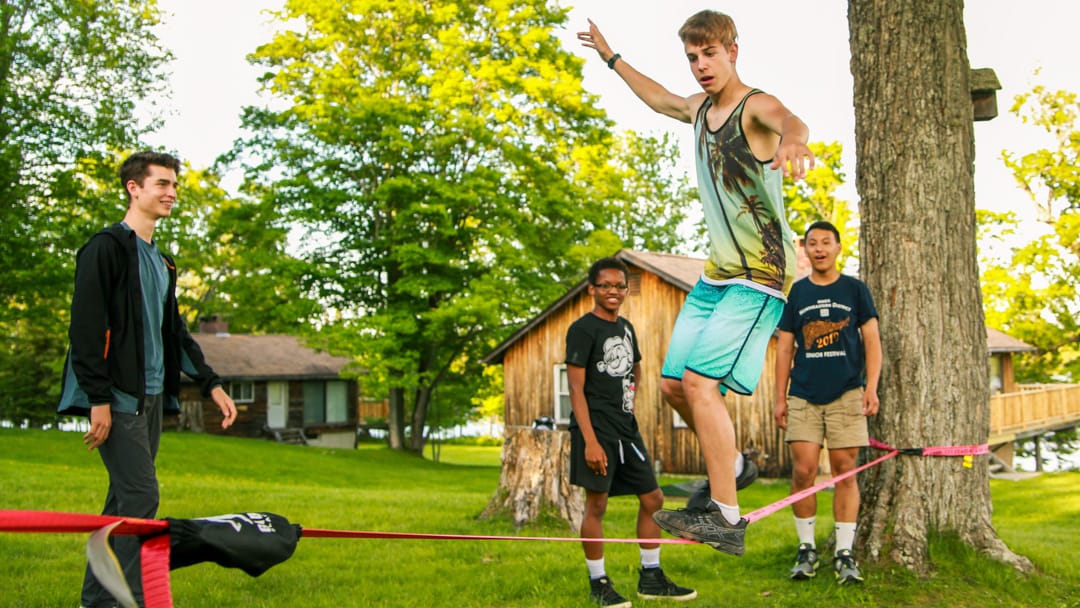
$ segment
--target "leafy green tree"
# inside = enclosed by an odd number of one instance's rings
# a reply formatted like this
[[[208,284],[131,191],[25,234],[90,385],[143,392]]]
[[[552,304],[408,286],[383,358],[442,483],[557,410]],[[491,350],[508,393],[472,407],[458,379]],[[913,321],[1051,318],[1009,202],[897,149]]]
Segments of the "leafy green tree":
[[[163,63],[168,57],[151,30],[158,22],[157,2],[138,0],[10,0],[0,3],[0,202],[0,335],[4,338],[0,353],[0,418],[38,422],[51,419],[59,382],[74,254],[86,235],[99,228],[104,211],[117,204],[115,196],[103,201],[83,192],[84,177],[104,178],[113,171],[112,150],[133,148],[142,130],[132,113],[140,101],[146,108],[161,92]]]
[[[292,0],[276,16],[290,27],[254,53],[251,60],[267,70],[262,83],[274,100],[270,107],[245,109],[244,124],[251,134],[232,154],[275,207],[284,210],[296,229],[299,256],[311,264],[319,299],[328,307],[322,323],[334,349],[355,355],[368,394],[388,394],[391,446],[421,452],[437,392],[439,424],[466,418],[481,375],[480,358],[506,332],[553,299],[584,271],[583,261],[567,252],[605,230],[616,238],[599,239],[610,246],[666,244],[668,225],[654,226],[664,206],[654,206],[653,221],[640,221],[624,203],[657,200],[652,194],[678,192],[679,184],[654,184],[644,165],[612,157],[618,151],[662,156],[666,141],[631,138],[620,147],[595,99],[581,89],[581,60],[564,50],[552,30],[566,21],[566,11],[541,0],[518,2],[395,2],[388,0]],[[620,172],[626,179],[613,182],[608,172]]]
[[[1028,193],[1038,218],[1046,227],[1045,233],[1024,244],[1012,247],[1007,256],[984,260],[983,293],[988,323],[1038,348],[1038,352],[1017,356],[1016,375],[1020,382],[1077,381],[1080,377],[1080,272],[1080,105],[1076,93],[1062,90],[1052,91],[1038,84],[1030,91],[1016,96],[1011,111],[1027,124],[1041,128],[1050,135],[1057,147],[1040,149],[1023,155],[1003,150],[1002,158],[1023,190]],[[1016,234],[1018,221],[1015,214],[982,215],[983,235]]]
[[[221,188],[219,176],[210,170],[196,170],[186,166],[180,176],[179,202],[168,221],[160,222],[154,237],[162,249],[175,255],[178,262],[178,295],[181,311],[192,325],[205,316],[219,315],[229,322],[230,331],[240,333],[280,333],[299,334],[309,330],[322,311],[313,297],[307,265],[287,253],[288,227],[284,225],[280,213],[260,197],[231,197]]]
[[[839,230],[842,246],[839,264],[843,268],[848,259],[857,256],[858,246],[858,228],[849,203],[837,197],[837,190],[847,181],[842,165],[842,143],[811,142],[808,146],[816,157],[815,169],[809,171],[804,181],[785,180],[785,199],[787,207],[789,224],[797,236],[804,235],[807,227],[815,221],[823,220],[831,222]]]
[[[134,146],[141,130],[132,114],[136,103],[160,94],[162,64],[167,58],[150,29],[159,22],[155,2],[127,0],[109,2],[79,1],[11,0],[0,5],[0,201],[0,260],[5,276],[0,291],[6,310],[20,316],[19,307],[27,294],[38,294],[38,272],[49,270],[58,249],[72,246],[65,234],[57,234],[53,216],[70,214],[69,206],[77,203],[78,189],[63,172],[70,171],[81,158],[86,165],[104,164],[114,149]]]

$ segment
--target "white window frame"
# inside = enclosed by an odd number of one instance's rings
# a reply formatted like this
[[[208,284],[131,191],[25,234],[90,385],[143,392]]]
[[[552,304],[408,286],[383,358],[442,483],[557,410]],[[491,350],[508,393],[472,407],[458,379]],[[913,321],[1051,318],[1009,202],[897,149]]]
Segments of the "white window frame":
[[[235,403],[254,403],[255,388],[253,381],[230,381],[228,393]],[[247,396],[244,395],[245,391],[246,388]]]
[[[553,417],[558,425],[567,425],[570,421],[570,414],[572,410],[570,403],[570,396],[567,372],[566,371],[567,367],[565,363],[560,363],[554,365],[554,375],[553,392],[554,396],[553,407]],[[565,397],[566,411],[562,412],[563,397]]]

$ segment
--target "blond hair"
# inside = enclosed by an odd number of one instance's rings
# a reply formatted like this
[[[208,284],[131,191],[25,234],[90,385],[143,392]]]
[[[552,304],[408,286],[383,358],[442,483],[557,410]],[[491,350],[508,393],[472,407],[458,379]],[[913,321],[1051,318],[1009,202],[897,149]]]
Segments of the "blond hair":
[[[713,10],[703,10],[689,17],[679,30],[678,34],[682,42],[700,46],[710,43],[718,43],[726,48],[736,41],[738,35],[734,22],[730,16]]]

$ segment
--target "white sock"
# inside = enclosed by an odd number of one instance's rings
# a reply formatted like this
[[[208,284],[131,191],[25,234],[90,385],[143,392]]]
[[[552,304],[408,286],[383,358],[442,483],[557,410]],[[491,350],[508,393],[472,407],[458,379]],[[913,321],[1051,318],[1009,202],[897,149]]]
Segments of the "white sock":
[[[741,517],[738,505],[733,506],[724,504],[714,499],[713,498],[713,503],[717,505],[725,519],[731,524],[734,525],[738,523]]]
[[[815,536],[815,532],[816,516],[812,516],[807,518],[794,517],[795,527],[800,544],[808,544],[812,547],[816,547]]]
[[[585,559],[590,577],[591,581],[606,576],[605,565],[605,561],[602,556],[600,559],[594,560]]]
[[[852,550],[856,527],[856,522],[835,522],[836,550],[838,552],[845,549]]]
[[[743,455],[739,452],[735,461],[735,477],[737,478],[743,472],[744,466],[744,459]]]
[[[653,549],[647,549],[639,547],[641,560],[641,564],[642,568],[655,568],[660,566],[660,546]]]

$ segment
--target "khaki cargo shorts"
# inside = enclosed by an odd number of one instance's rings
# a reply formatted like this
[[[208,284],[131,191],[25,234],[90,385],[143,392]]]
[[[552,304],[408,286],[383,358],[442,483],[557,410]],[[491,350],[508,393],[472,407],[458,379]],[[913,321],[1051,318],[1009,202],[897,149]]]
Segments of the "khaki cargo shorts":
[[[855,388],[846,392],[833,402],[822,405],[816,405],[794,396],[788,396],[788,424],[785,442],[805,441],[823,445],[823,440],[827,440],[829,449],[869,446],[867,419],[862,412],[863,388]]]

